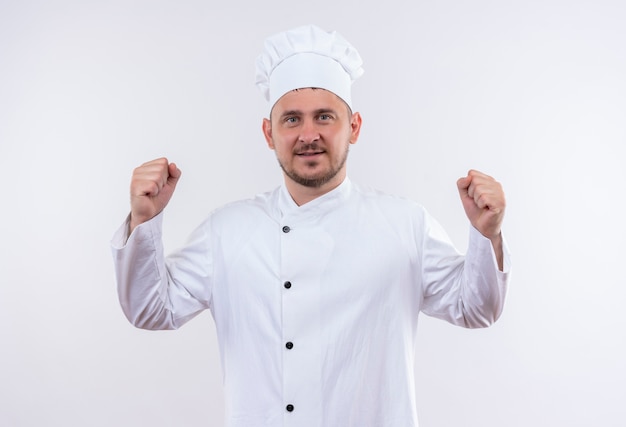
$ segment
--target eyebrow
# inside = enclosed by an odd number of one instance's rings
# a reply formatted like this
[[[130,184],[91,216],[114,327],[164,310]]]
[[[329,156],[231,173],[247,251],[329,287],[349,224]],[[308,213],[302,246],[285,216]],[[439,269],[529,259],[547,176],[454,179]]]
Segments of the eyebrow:
[[[286,110],[288,111],[284,111],[280,116],[280,118],[284,118],[290,116],[298,116],[302,115],[302,112],[299,110]]]

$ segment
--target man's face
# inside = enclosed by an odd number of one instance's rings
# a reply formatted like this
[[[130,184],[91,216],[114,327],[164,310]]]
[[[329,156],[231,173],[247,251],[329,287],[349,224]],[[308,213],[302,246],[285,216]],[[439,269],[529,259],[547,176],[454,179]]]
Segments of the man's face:
[[[359,113],[352,114],[346,104],[333,93],[323,89],[306,88],[289,92],[279,99],[273,107],[270,120],[264,119],[263,130],[269,147],[275,151],[279,163],[287,179],[304,187],[323,189],[332,189],[342,182],[346,174],[346,161],[350,144],[356,143],[360,131],[361,119]]]

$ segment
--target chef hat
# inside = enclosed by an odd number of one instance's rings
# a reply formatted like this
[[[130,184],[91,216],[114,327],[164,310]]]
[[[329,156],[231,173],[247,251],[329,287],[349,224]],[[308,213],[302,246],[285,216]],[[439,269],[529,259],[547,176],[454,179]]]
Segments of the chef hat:
[[[295,89],[312,87],[325,89],[331,91],[343,100],[352,108],[351,99],[351,83],[363,74],[362,59],[354,47],[337,32],[327,32],[313,25],[300,27],[274,35],[266,39],[263,52],[256,60],[256,83],[271,107],[286,93]]]

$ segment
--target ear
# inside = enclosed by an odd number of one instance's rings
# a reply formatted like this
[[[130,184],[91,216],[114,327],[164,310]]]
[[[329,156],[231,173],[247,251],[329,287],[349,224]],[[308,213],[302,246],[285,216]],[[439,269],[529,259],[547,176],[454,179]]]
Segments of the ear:
[[[267,144],[270,149],[274,150],[275,147],[274,147],[272,135],[272,131],[271,120],[264,117],[262,125],[262,130]]]
[[[351,130],[350,144],[354,144],[357,142],[360,132],[362,123],[362,119],[360,113],[356,112],[352,115],[350,124]]]

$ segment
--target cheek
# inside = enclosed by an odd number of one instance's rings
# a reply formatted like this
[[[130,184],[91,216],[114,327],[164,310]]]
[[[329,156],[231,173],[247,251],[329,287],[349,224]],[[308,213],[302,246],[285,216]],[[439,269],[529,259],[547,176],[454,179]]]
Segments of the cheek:
[[[290,145],[283,139],[276,139],[276,137],[273,141],[273,149],[275,152],[276,156],[283,158],[287,155],[288,155],[292,152]]]
[[[295,132],[287,130],[282,130],[278,132],[274,132],[272,142],[276,149],[280,149],[284,150],[293,147],[295,143],[298,139],[298,134]]]

